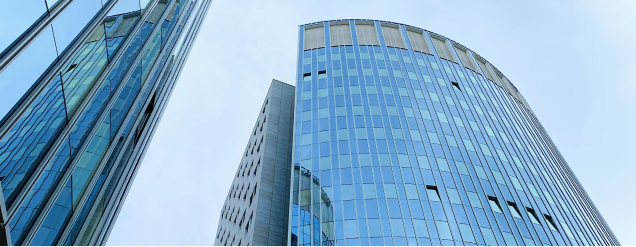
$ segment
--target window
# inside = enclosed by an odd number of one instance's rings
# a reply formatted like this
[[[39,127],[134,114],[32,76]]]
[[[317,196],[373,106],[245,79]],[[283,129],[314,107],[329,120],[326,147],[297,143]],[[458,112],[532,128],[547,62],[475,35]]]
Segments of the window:
[[[322,70],[318,72],[318,78],[320,79],[326,77],[326,70]],[[323,77],[320,76],[323,75]]]
[[[250,200],[250,204],[249,204],[251,207],[254,198],[257,192],[257,185],[256,183],[252,193],[251,192]]]
[[[469,201],[472,207],[481,208],[483,208],[478,194],[473,192],[466,192],[466,193],[468,196]]]
[[[243,196],[244,201],[245,200],[247,196],[247,192],[250,190],[251,184],[248,184],[248,186],[246,190],[244,195]]]
[[[494,212],[503,213],[496,197],[490,196],[488,196],[488,201],[491,208]]]
[[[244,212],[242,217],[240,221],[239,222],[239,227],[241,227],[245,219],[246,212]]]
[[[439,193],[437,189],[437,186],[427,185],[426,187],[428,196],[430,201],[441,201],[439,195]]]
[[[459,193],[458,192],[456,189],[448,188],[447,189],[447,194],[451,203],[456,204],[462,204]]]
[[[452,82],[451,80],[451,83],[454,89],[455,88],[457,90],[461,91],[461,88],[460,88],[458,83],[456,82]]]
[[[520,218],[522,218],[520,212],[518,210],[516,203],[508,201],[508,203],[507,201],[508,207],[513,217]]]
[[[541,225],[535,212],[534,209],[526,207],[526,212],[527,210],[530,219],[533,224],[536,224]]]
[[[253,174],[256,175],[257,173],[258,168],[260,164],[260,158],[254,170]]]
[[[253,217],[253,212],[252,212],[247,222],[245,227],[245,231],[247,232],[249,231],[249,227],[252,221]]]
[[[544,216],[548,223],[548,226],[551,230],[559,232],[558,231],[558,230],[555,223],[553,219],[550,215],[544,214]]]

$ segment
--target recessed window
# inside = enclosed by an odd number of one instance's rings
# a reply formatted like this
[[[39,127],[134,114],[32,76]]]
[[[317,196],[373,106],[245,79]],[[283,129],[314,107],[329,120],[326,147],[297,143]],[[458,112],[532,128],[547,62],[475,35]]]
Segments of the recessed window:
[[[547,222],[548,222],[548,226],[551,230],[559,232],[558,231],[558,230],[555,223],[553,219],[550,215],[544,214],[544,216]]]
[[[318,74],[318,79],[325,79],[327,78],[326,71],[319,71]]]
[[[536,224],[541,225],[539,221],[535,211],[531,208],[527,208],[526,206],[526,212],[527,210],[530,219],[533,224]]]
[[[490,196],[486,197],[488,198],[489,206],[490,204],[491,208],[494,212],[503,213],[503,211],[502,211],[498,201],[496,197]]]
[[[508,201],[507,204],[510,211],[513,217],[520,218],[522,218],[517,206],[516,203]]]
[[[456,82],[451,82],[451,83],[454,89],[455,88],[457,90],[461,91],[461,90],[458,83]]]
[[[440,198],[439,193],[437,187],[438,186],[427,185],[426,187],[428,196],[430,201],[441,201]]]
[[[72,64],[67,70],[65,73],[67,73],[72,70],[78,66],[78,64]]]
[[[245,229],[246,232],[249,231],[249,227],[252,221],[253,217],[253,212],[252,212],[246,224]]]
[[[239,227],[242,226],[243,223],[245,219],[245,216],[246,212],[244,212],[242,217],[240,221],[239,222]]]
[[[255,186],[252,193],[251,192],[250,200],[250,204],[249,204],[251,207],[253,200],[253,199],[255,196],[257,192],[257,185],[259,184],[255,184]]]

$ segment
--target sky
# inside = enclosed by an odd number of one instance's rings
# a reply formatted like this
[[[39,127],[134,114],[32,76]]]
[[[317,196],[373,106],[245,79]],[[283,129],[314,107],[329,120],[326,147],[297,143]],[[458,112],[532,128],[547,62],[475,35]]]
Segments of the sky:
[[[213,245],[221,209],[271,80],[276,79],[295,85],[298,25],[332,19],[376,19],[397,22],[419,27],[441,34],[460,43],[481,55],[503,72],[521,92],[609,225],[623,245],[636,245],[636,214],[632,213],[636,200],[636,180],[631,178],[636,174],[636,97],[636,32],[632,26],[636,21],[636,1],[556,1],[372,1],[214,0],[178,83],[109,239],[108,245]]]

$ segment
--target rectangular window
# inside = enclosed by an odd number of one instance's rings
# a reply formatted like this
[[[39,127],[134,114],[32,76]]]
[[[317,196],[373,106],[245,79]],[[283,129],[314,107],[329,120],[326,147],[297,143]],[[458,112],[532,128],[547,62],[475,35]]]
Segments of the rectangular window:
[[[491,208],[494,212],[503,213],[496,197],[488,196],[488,201]]]
[[[444,96],[447,104],[450,105],[455,105],[454,100],[453,101],[452,97],[446,96]]]
[[[495,178],[495,179],[497,183],[502,185],[506,185],[506,183],[503,177],[499,171],[492,170],[492,173]]]
[[[516,190],[523,191],[524,191],[522,186],[521,185],[519,181],[516,177],[512,176],[509,176]]]
[[[326,79],[327,77],[326,71],[319,71],[318,74],[318,79]]]
[[[441,201],[439,195],[437,188],[437,186],[427,185],[426,187],[428,196],[430,201]]]
[[[466,192],[468,196],[471,206],[474,207],[479,208],[483,208],[483,207],[480,201],[478,194],[473,192]]]
[[[520,212],[518,210],[516,203],[508,201],[507,204],[508,204],[508,208],[510,211],[513,217],[520,218],[522,218]]]
[[[541,225],[535,212],[534,209],[526,207],[526,210],[530,219],[533,224]]]
[[[461,127],[465,127],[463,122],[461,118],[457,116],[453,116],[454,121],[457,126]]]
[[[451,203],[456,204],[462,204],[458,191],[456,189],[448,188],[447,189],[447,194]]]
[[[537,190],[536,189],[533,184],[529,183],[526,183],[531,193],[534,197],[540,198],[540,195],[539,195]]]
[[[550,215],[544,214],[544,216],[547,222],[548,222],[548,226],[551,230],[559,232],[558,231],[558,230],[555,223],[553,219]]]
[[[448,123],[448,121],[445,114],[441,112],[437,112],[437,114],[439,121],[444,123]]]

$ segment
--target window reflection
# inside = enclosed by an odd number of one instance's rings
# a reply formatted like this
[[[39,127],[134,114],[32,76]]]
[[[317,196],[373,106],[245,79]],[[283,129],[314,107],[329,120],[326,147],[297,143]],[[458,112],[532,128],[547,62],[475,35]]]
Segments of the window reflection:
[[[7,67],[4,71],[0,72],[0,117],[4,118],[9,111],[29,89],[34,83],[46,70],[52,62],[56,61],[57,54],[51,26],[49,26]]]
[[[64,51],[75,38],[79,35],[81,31],[98,12],[102,6],[100,0],[84,0],[80,1],[74,1],[68,6],[64,10],[52,23],[57,48],[61,55],[63,51]]]
[[[334,219],[334,208],[327,192],[320,188],[320,180],[315,176],[311,175],[311,171],[295,165],[294,174],[295,181],[300,182],[301,187],[300,200],[300,213],[299,217],[301,221],[301,226],[298,233],[302,237],[297,237],[296,233],[292,233],[292,241],[298,239],[300,245],[306,244],[311,245],[310,237],[311,233],[310,229],[314,228],[314,245],[324,245],[329,246],[334,245],[335,238]],[[312,200],[308,189],[304,190],[301,188],[308,188],[312,186],[316,197],[319,197],[321,201],[313,203],[313,208],[308,205]],[[350,231],[348,234],[352,234]]]
[[[30,27],[41,17],[46,14],[47,10],[45,4],[42,0],[22,0],[18,1],[3,1],[0,10],[0,30],[0,54],[22,34]]]

